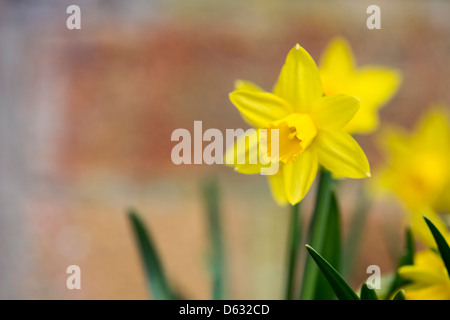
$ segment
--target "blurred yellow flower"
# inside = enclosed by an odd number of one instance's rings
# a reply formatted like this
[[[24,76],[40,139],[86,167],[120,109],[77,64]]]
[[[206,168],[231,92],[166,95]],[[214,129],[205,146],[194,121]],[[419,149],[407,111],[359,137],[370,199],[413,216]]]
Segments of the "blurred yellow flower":
[[[386,157],[386,162],[376,173],[372,182],[373,191],[379,194],[394,194],[407,211],[407,219],[414,233],[429,247],[435,247],[435,243],[422,216],[427,215],[436,225],[445,238],[450,242],[450,234],[445,223],[436,212],[450,212],[450,170],[449,166],[450,160],[450,119],[445,106],[434,105],[422,118],[414,130],[410,134],[401,128],[393,126],[384,128],[379,137],[379,142]]]
[[[343,128],[352,118],[359,108],[359,100],[352,96],[341,94],[324,96],[317,66],[309,54],[297,44],[289,53],[273,91],[273,93],[265,92],[253,83],[237,80],[235,90],[230,95],[230,99],[247,122],[257,129],[278,129],[279,137],[279,147],[278,158],[270,161],[279,161],[279,172],[268,177],[273,196],[279,204],[291,203],[295,204],[302,200],[315,179],[319,164],[338,176],[354,178],[364,178],[370,176],[369,163],[363,151],[358,144]],[[238,172],[249,174],[260,174],[261,164],[237,164],[234,160],[233,165]],[[231,154],[233,158],[239,146],[246,145],[246,137],[242,136],[227,152],[226,159]],[[259,130],[256,130],[257,139],[250,139],[245,148],[245,153],[258,152],[257,146],[249,144],[259,143]]]
[[[444,237],[449,244],[450,242],[450,234],[445,223],[435,211],[433,211],[431,207],[423,205],[425,206],[419,206],[412,208],[407,208],[408,215],[407,217],[412,230],[413,234],[417,235],[423,243],[429,247],[436,248],[436,244],[434,239],[423,217],[424,215],[428,217],[435,225],[440,232]]]
[[[414,257],[414,265],[401,266],[398,271],[401,277],[407,280],[411,281],[411,283],[405,286],[406,300],[450,300],[450,279],[444,264],[440,256],[432,250],[427,249],[423,251],[416,253]]]
[[[407,133],[401,128],[394,127],[386,128],[380,135],[380,144],[387,158],[387,163],[380,169],[380,173],[375,179],[377,186],[394,194],[398,197],[411,209],[428,206],[437,211],[450,211],[450,131],[450,122],[447,110],[444,106],[435,106],[423,117],[412,133]]]
[[[361,100],[361,106],[359,110],[350,122],[345,126],[344,130],[349,133],[353,134],[357,133],[364,134],[370,133],[376,130],[379,125],[378,109],[388,102],[398,90],[401,82],[401,76],[400,72],[393,69],[381,66],[366,66],[358,68],[350,46],[344,38],[338,37],[331,41],[322,56],[319,70],[323,85],[324,93],[328,95],[337,93],[353,95]]]

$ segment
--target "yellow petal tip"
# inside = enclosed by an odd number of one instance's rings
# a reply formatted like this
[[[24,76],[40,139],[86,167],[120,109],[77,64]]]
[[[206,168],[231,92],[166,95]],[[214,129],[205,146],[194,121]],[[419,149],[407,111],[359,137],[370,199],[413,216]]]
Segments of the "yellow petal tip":
[[[300,49],[300,45],[297,43],[295,47],[297,51],[298,50]]]
[[[240,79],[238,79],[234,81],[234,86],[235,90],[236,90],[244,84],[244,81]]]

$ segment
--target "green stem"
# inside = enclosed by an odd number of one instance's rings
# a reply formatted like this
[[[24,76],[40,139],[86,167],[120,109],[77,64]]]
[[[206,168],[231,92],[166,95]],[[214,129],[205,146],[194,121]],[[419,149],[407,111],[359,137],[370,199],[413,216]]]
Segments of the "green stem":
[[[286,285],[285,300],[292,300],[294,295],[293,290],[294,292],[295,273],[298,260],[299,251],[299,247],[301,240],[301,232],[302,226],[300,214],[299,210],[300,208],[300,202],[292,207],[291,211],[288,242],[289,248],[289,255],[287,265],[287,274]]]
[[[220,300],[224,299],[225,293],[225,264],[224,249],[220,219],[219,194],[217,180],[214,179],[204,184],[204,195],[208,217],[209,230],[212,247],[212,283],[213,281],[212,296],[212,300]]]
[[[323,252],[326,234],[327,222],[329,215],[329,209],[332,191],[332,180],[330,172],[323,169],[320,173],[318,190],[316,198],[315,208],[313,214],[310,226],[308,238],[309,240],[309,245],[314,248],[318,253]],[[305,267],[303,277],[302,288],[300,296],[301,300],[312,300],[315,294],[319,271],[319,270],[313,259],[309,255],[306,259]]]
[[[361,237],[363,233],[364,226],[366,222],[368,216],[369,206],[369,202],[365,193],[364,188],[361,188],[358,196],[358,200],[352,219],[349,229],[348,236],[344,248],[346,248],[344,252],[343,264],[341,273],[345,277],[351,274],[355,258],[357,254],[359,248]]]

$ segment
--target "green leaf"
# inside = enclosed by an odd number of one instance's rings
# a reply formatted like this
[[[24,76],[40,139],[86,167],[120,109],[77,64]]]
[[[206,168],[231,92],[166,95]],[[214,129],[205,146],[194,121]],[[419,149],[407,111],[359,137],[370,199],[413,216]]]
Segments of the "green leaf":
[[[365,283],[364,283],[361,289],[361,300],[378,300],[378,298],[374,289],[369,288],[367,284]]]
[[[364,231],[364,227],[366,223],[368,217],[370,201],[368,199],[364,188],[359,188],[359,190],[356,202],[356,206],[352,215],[352,218],[350,223],[348,235],[344,245],[342,254],[343,256],[341,270],[343,277],[351,275],[353,269],[356,256],[360,247],[361,241],[360,241]]]
[[[128,213],[137,242],[146,273],[149,286],[154,299],[157,300],[166,300],[175,298],[169,287],[156,249],[150,236],[142,222],[135,211],[131,210]]]
[[[327,227],[325,233],[326,234],[324,247],[323,248],[322,255],[338,272],[341,264],[341,229],[339,208],[336,196],[332,191],[329,209],[329,216],[327,222]],[[336,299],[334,292],[324,275],[320,273],[318,276],[314,300],[331,300]]]
[[[391,289],[393,281],[396,276],[396,272],[393,272],[389,273],[385,273],[381,275],[379,288],[374,288],[376,294],[379,300],[387,300],[391,298],[392,296]]]
[[[414,254],[415,250],[414,239],[412,232],[409,227],[406,232],[405,240],[406,238],[405,250],[399,262],[396,270],[403,266],[408,265],[414,265]],[[387,299],[393,295],[399,288],[409,283],[409,281],[405,280],[396,272],[395,276],[390,288],[386,297]]]
[[[398,291],[393,298],[393,300],[406,300],[405,293],[406,292],[402,289]]]
[[[423,216],[433,236],[438,248],[439,252],[444,263],[446,267],[448,275],[450,276],[450,248],[444,237],[438,229],[434,224],[428,217],[424,216]]]
[[[342,277],[318,252],[308,245],[306,245],[307,250],[321,271],[328,281],[337,297],[341,300],[359,300],[359,297]]]
[[[404,254],[403,260],[402,261],[403,265],[413,265],[414,261],[415,247],[413,234],[410,228],[408,228],[406,232],[406,251]]]
[[[297,265],[299,253],[299,247],[301,240],[302,226],[301,222],[300,209],[300,203],[298,203],[292,207],[289,227],[290,227],[288,242],[289,248],[289,254],[286,273],[287,273],[286,286],[285,299],[290,300],[294,299],[294,294],[295,272],[297,268]]]
[[[207,214],[211,243],[212,257],[211,261],[212,279],[213,286],[212,291],[212,299],[216,300],[220,300],[224,299],[225,275],[225,267],[224,250],[222,238],[222,232],[220,220],[219,195],[219,190],[217,180],[214,179],[204,184],[203,191]]]
[[[308,239],[309,243],[320,252],[323,252],[327,236],[326,232],[328,224],[330,201],[331,203],[331,192],[333,181],[330,172],[324,169],[322,169],[320,173],[318,191],[317,193],[315,207],[309,230]],[[314,299],[316,293],[319,270],[317,266],[311,258],[307,256],[306,260],[303,277],[302,287],[300,297],[303,300],[310,300]]]

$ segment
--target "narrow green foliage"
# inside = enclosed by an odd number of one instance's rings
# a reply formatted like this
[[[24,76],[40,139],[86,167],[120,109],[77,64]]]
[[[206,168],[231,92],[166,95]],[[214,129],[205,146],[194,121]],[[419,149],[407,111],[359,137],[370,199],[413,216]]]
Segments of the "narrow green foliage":
[[[211,242],[212,259],[211,260],[212,280],[213,284],[212,293],[212,299],[216,300],[220,300],[224,299],[225,283],[225,267],[224,250],[222,238],[222,232],[220,220],[219,195],[219,190],[217,180],[214,179],[204,184],[203,190],[210,236]]]
[[[408,228],[406,232],[405,241],[405,250],[397,266],[397,271],[401,267],[407,265],[414,265],[414,254],[415,250],[414,239],[411,229]],[[399,288],[409,283],[409,281],[405,280],[397,273],[396,273],[393,281],[388,292],[387,298],[391,297]]]
[[[364,283],[361,289],[361,300],[378,300],[378,298],[376,293],[374,289],[369,288],[367,284],[365,283]]]
[[[136,212],[131,209],[128,213],[130,220],[137,242],[146,273],[150,289],[154,299],[157,300],[163,300],[174,299],[175,297],[170,289],[159,257],[156,249],[151,238],[150,234],[146,229],[143,223]]]
[[[406,292],[402,289],[398,291],[393,298],[393,300],[406,300],[405,293]]]
[[[444,237],[438,229],[434,224],[428,217],[424,216],[425,221],[427,224],[433,236],[437,246],[442,259],[446,267],[448,275],[450,276],[450,248]]]
[[[294,205],[291,210],[290,225],[289,224],[290,229],[288,241],[289,249],[289,255],[287,265],[287,273],[286,286],[285,299],[290,300],[294,299],[295,272],[297,268],[299,252],[299,247],[301,240],[302,228],[300,210],[300,203]]]
[[[341,234],[340,213],[336,195],[332,191],[329,209],[329,216],[327,222],[327,226],[325,234],[326,236],[324,245],[322,255],[336,270],[340,271],[341,259]],[[331,300],[336,298],[336,297],[330,285],[324,275],[320,273],[318,276],[316,290],[314,300]]]
[[[330,172],[323,169],[320,173],[319,183],[315,206],[309,230],[308,238],[308,242],[317,250],[321,252],[323,251],[326,241],[327,234],[326,233],[329,215],[333,181]],[[316,293],[319,271],[318,267],[311,258],[307,257],[304,270],[302,286],[300,297],[303,300],[310,300],[314,299]]]
[[[308,251],[312,258],[320,269],[324,276],[325,276],[337,297],[341,300],[359,300],[359,297],[342,277],[318,252],[308,245],[305,245]]]

